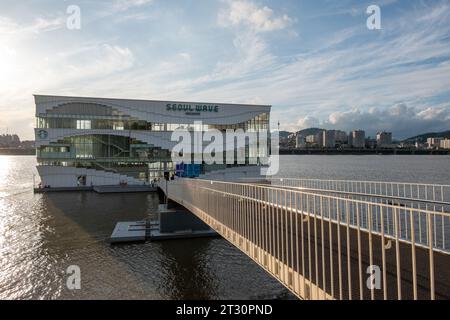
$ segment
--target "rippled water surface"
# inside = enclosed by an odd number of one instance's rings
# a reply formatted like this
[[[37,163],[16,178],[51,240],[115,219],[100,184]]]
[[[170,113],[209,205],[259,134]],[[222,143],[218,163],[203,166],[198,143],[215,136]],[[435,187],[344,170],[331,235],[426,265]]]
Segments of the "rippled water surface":
[[[0,298],[17,299],[106,299],[110,298],[143,299],[241,299],[293,298],[288,291],[237,249],[221,238],[207,239],[183,240],[112,246],[106,242],[117,221],[140,220],[151,216],[156,210],[159,201],[155,194],[138,194],[104,195],[88,192],[33,194],[32,189],[36,158],[24,156],[0,156]],[[281,175],[293,177],[412,181],[450,184],[450,157],[442,156],[286,156],[281,158]],[[71,265],[78,265],[81,269],[81,290],[71,291],[66,288],[66,268]]]

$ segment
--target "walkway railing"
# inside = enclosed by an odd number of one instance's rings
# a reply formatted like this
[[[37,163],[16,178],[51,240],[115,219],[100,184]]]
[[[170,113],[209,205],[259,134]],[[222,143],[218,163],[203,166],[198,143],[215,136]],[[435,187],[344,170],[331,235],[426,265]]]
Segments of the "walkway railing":
[[[282,186],[223,182],[192,179],[179,179],[169,183],[167,191],[170,198],[186,207],[259,264],[299,297],[306,299],[448,299],[450,295],[450,253],[448,249],[450,213],[381,202],[372,202],[324,193],[320,193]]]
[[[405,202],[412,202],[415,206],[419,202],[426,206],[425,210],[432,209],[434,205],[443,205],[450,206],[450,185],[426,184],[417,183],[399,182],[367,181],[337,180],[309,179],[285,178],[268,178],[263,180],[269,181],[272,185],[277,186],[289,187],[312,191],[317,191],[338,192],[342,194],[346,194],[367,196],[371,195],[386,199],[401,200]]]

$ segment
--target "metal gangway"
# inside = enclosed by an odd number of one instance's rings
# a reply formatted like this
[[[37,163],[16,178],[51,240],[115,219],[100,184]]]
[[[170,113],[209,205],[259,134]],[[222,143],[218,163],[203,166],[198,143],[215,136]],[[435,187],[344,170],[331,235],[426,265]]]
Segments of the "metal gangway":
[[[388,182],[321,180],[282,178],[270,178],[265,180],[230,182],[195,179],[179,179],[167,182],[161,188],[170,200],[184,206],[257,263],[301,299],[450,299],[450,212],[450,185],[413,184]]]

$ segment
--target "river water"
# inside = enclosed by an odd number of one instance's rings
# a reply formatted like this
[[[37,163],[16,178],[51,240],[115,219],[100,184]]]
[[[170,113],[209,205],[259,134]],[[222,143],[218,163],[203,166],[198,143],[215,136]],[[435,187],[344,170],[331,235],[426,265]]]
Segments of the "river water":
[[[221,238],[180,240],[111,246],[106,242],[117,221],[138,220],[152,217],[158,206],[157,194],[129,194],[101,195],[90,192],[81,192],[33,194],[32,190],[36,159],[30,156],[0,156],[0,299],[285,299],[294,297],[284,287],[238,250]],[[450,156],[344,156],[302,155],[302,156],[281,156],[280,176],[331,179],[356,179],[437,183],[450,184]],[[67,276],[66,269],[72,265],[80,266],[81,273],[81,290],[68,290],[66,284]]]

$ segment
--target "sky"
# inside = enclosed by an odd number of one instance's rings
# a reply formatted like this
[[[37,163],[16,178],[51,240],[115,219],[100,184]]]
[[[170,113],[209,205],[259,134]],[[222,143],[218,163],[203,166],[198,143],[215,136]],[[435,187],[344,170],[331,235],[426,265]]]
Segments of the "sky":
[[[427,132],[450,130],[450,1],[427,0],[339,0],[281,0],[275,1],[253,0],[114,0],[108,1],[66,0],[1,0],[0,8],[0,133],[18,133],[22,139],[33,139],[35,122],[34,94],[44,94],[216,102],[269,104],[273,106],[271,120],[274,127],[279,121],[281,130],[294,131],[310,127],[347,130],[362,129],[372,136],[379,130],[392,131],[395,138],[404,138]],[[381,14],[381,30],[369,30],[366,23],[370,15],[366,11],[369,5],[379,5]],[[79,29],[69,29],[66,24],[72,15],[66,11],[72,4],[79,7],[81,22]]]

